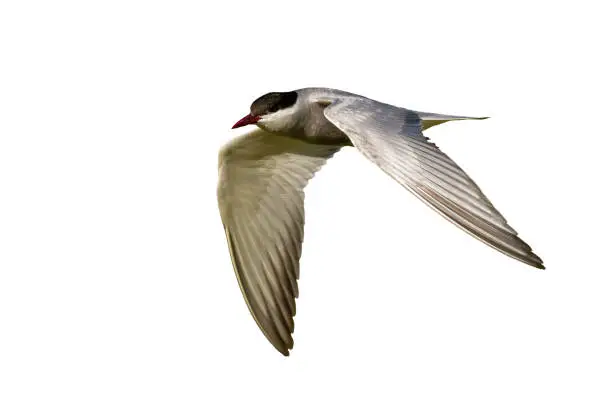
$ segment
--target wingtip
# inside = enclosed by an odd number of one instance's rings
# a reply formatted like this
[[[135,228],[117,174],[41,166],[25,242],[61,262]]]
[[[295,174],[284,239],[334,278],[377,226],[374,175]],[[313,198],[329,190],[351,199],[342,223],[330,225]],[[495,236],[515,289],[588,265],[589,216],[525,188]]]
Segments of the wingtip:
[[[543,263],[543,260],[538,256],[534,253],[533,252],[531,253],[532,257],[531,262],[529,262],[529,265],[541,270],[545,270],[546,268]]]
[[[293,347],[293,341],[292,341],[288,344],[276,344],[272,342],[271,343],[277,351],[283,355],[283,356],[288,357],[290,356],[290,351]]]

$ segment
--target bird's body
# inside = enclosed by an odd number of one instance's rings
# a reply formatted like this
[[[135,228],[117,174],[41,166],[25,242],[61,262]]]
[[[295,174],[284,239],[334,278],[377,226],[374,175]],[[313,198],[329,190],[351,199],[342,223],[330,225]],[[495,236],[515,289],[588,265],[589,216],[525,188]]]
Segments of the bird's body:
[[[423,135],[423,130],[447,121],[477,118],[419,112],[397,107],[343,91],[324,88],[307,88],[294,91],[269,93],[254,101],[249,114],[233,127],[256,124],[259,128],[232,141],[221,149],[219,160],[218,200],[232,261],[244,297],[255,320],[270,342],[286,356],[293,345],[292,335],[293,330],[304,220],[304,187],[325,162],[344,146],[353,146],[400,184],[450,221],[486,244],[509,256],[535,267],[544,268],[541,260],[508,224],[477,186],[458,166]]]

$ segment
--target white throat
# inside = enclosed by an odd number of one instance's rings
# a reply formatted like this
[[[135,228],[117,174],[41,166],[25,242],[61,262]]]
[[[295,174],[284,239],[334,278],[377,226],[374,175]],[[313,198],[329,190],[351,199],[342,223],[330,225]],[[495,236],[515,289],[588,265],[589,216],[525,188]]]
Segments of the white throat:
[[[264,130],[272,132],[287,133],[299,126],[302,116],[303,116],[299,109],[299,103],[297,103],[292,106],[263,116],[257,123],[258,126]]]

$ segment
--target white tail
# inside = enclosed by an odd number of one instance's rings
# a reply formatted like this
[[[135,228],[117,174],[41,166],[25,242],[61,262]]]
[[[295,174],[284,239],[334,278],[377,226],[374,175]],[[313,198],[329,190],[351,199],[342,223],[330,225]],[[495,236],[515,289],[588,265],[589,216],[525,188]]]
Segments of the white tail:
[[[420,118],[422,122],[422,130],[425,130],[429,128],[449,121],[460,120],[481,120],[489,118],[487,117],[473,117],[461,116],[438,114],[434,113],[420,112],[416,112]]]

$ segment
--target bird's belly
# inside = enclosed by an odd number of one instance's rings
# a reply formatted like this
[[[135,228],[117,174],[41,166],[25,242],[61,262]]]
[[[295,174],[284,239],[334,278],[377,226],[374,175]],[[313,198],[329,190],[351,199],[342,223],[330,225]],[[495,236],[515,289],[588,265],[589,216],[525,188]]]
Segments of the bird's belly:
[[[304,127],[304,132],[302,136],[305,141],[312,143],[326,145],[352,146],[350,139],[340,130],[329,122],[320,122],[316,123],[308,124]]]

